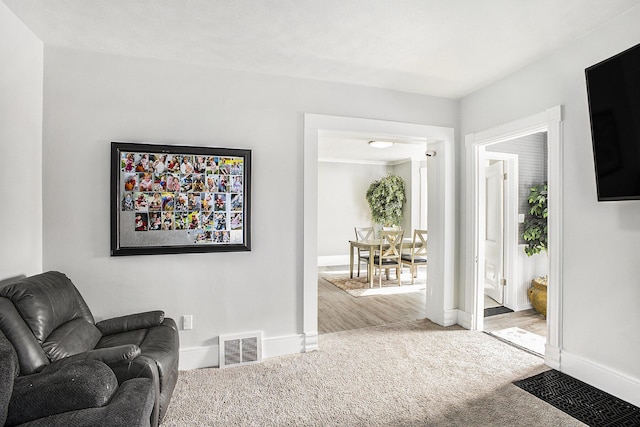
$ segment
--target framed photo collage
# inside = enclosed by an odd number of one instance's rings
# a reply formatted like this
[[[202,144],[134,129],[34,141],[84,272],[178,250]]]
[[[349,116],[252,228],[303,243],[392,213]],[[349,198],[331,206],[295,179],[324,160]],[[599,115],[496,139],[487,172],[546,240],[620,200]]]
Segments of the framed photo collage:
[[[111,255],[126,255],[191,252],[244,251],[250,250],[250,180],[251,150],[221,148],[161,145],[112,142],[112,177],[112,238]]]

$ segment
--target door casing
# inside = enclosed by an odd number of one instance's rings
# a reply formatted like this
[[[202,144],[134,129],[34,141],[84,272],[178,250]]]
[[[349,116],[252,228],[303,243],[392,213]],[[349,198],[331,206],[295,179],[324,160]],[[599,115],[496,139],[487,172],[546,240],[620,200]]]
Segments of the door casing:
[[[466,240],[469,244],[465,254],[465,274],[468,279],[465,288],[465,309],[463,326],[476,330],[483,330],[483,303],[479,277],[479,267],[482,263],[483,250],[479,236],[479,215],[480,177],[480,171],[484,164],[479,162],[483,148],[488,145],[521,137],[540,132],[547,132],[548,168],[548,186],[549,214],[548,223],[549,237],[548,241],[549,283],[547,302],[547,328],[545,352],[545,364],[555,369],[560,369],[562,341],[562,232],[561,228],[562,222],[562,107],[558,105],[536,114],[495,127],[465,136],[466,157],[465,161],[467,174],[466,197],[467,203],[465,211],[466,221]]]

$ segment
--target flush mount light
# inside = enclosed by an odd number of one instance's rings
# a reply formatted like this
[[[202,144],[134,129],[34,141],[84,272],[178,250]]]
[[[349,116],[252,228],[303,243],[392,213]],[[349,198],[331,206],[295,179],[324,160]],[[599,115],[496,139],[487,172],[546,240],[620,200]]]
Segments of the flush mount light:
[[[369,141],[369,145],[374,148],[380,148],[378,149],[388,148],[394,145],[394,143],[390,141]]]

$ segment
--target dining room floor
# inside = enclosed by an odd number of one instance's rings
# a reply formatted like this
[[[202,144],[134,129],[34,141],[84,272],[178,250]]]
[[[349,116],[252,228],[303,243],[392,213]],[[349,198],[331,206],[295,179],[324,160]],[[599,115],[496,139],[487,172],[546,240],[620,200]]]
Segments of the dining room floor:
[[[318,329],[320,334],[361,328],[424,318],[426,317],[426,290],[408,293],[389,295],[374,295],[363,297],[355,297],[333,285],[322,277],[324,272],[349,271],[349,266],[332,266],[328,267],[318,267]]]
[[[349,266],[318,267],[318,330],[320,334],[361,328],[411,320],[426,318],[426,290],[409,293],[389,295],[375,295],[363,297],[354,297],[333,285],[322,277],[323,273],[341,271],[348,272]],[[484,319],[484,330],[489,332],[510,327],[518,327],[536,334],[546,336],[546,319],[532,309],[522,311],[491,316]]]

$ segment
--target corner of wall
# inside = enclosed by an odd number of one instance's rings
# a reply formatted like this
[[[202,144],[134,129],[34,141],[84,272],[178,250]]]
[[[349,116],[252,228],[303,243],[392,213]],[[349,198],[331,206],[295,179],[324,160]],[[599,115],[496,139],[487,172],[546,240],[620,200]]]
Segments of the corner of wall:
[[[20,176],[21,186],[10,186],[3,191],[3,198],[12,201],[12,206],[19,206],[19,209],[4,209],[0,214],[0,233],[3,237],[4,246],[0,250],[0,256],[3,260],[0,275],[6,277],[18,274],[37,274],[43,270],[42,151],[43,133],[44,77],[44,49],[43,44],[6,5],[0,2],[0,46],[0,63],[9,65],[3,68],[0,81],[0,114],[3,118],[3,124],[0,128],[0,141],[19,141],[19,143],[7,143],[2,146],[2,158],[27,159],[30,165],[29,173],[25,174],[24,163],[19,161],[9,162],[3,166],[3,176]],[[16,227],[16,224],[29,224],[25,227]]]

